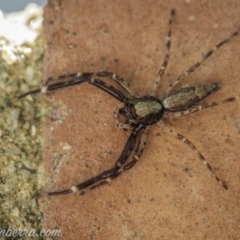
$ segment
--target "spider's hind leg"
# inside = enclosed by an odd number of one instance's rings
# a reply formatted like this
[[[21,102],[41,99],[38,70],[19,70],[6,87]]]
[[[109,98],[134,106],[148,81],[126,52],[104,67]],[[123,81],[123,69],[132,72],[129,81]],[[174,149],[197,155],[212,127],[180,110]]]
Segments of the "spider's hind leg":
[[[170,93],[174,86],[175,86],[181,82],[183,80],[190,74],[196,70],[199,67],[215,52],[222,46],[226,43],[230,41],[233,37],[238,35],[240,33],[240,29],[233,33],[227,38],[222,41],[216,45],[206,53],[202,60],[196,63],[182,74],[167,88],[165,92],[166,96]]]
[[[239,101],[240,99],[240,95],[236,95],[238,96],[231,97],[217,102],[205,103],[200,104],[184,111],[173,113],[171,114],[171,118],[181,117],[182,116],[199,111],[203,110],[204,109],[213,107],[227,103],[235,101]]]
[[[211,173],[217,181],[218,182],[219,182],[224,189],[228,189],[228,187],[226,183],[220,180],[220,179],[214,171],[212,167],[209,163],[200,152],[201,151],[198,151],[195,145],[188,139],[181,134],[167,127],[160,121],[159,125],[165,133],[168,133],[182,142],[188,145],[198,156],[201,161],[207,168]]]
[[[169,28],[167,38],[166,45],[166,49],[164,59],[159,71],[150,91],[150,96],[155,96],[157,88],[162,76],[164,75],[165,69],[166,69],[168,64],[169,56],[171,45],[172,26],[172,21],[175,14],[175,10],[173,8],[171,11],[171,14],[169,22]]]

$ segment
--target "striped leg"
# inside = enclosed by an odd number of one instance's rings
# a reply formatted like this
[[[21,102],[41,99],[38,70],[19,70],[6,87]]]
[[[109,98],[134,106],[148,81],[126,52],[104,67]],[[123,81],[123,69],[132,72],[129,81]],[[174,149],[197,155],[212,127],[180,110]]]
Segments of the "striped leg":
[[[240,95],[236,95],[238,96],[228,98],[218,102],[206,103],[201,104],[194,107],[181,112],[171,113],[171,118],[181,117],[182,116],[195,112],[200,111],[206,108],[209,108],[224,104],[225,103],[227,103],[235,101],[239,101],[240,99]]]
[[[178,84],[190,74],[195,70],[202,65],[205,60],[207,59],[222,46],[235,36],[237,36],[239,34],[240,30],[238,30],[231,34],[231,36],[222,41],[215,46],[210,50],[207,53],[203,58],[203,59],[195,64],[186,71],[181,75],[178,77],[176,81],[171,84],[170,85],[166,90],[166,97],[169,94],[173,87],[177,85]]]
[[[111,176],[112,177],[107,179],[103,181],[102,181],[95,185],[90,187],[89,190],[93,190],[96,188],[111,182],[111,179],[115,179],[117,177],[123,172],[127,170],[128,170],[134,166],[139,159],[143,152],[144,148],[146,144],[146,139],[147,133],[150,127],[147,127],[143,132],[141,138],[141,139],[136,152],[132,159],[133,160],[126,164],[121,166],[117,172]],[[86,191],[84,190],[84,192],[79,193],[81,194],[85,194]]]
[[[115,81],[126,90],[131,97],[138,97],[138,95],[133,91],[135,90],[132,90],[129,84],[130,83],[128,83],[118,76],[117,74],[105,71],[102,71],[95,74],[98,77],[108,77],[114,80]]]
[[[224,189],[228,189],[228,187],[226,183],[220,180],[218,176],[216,175],[211,166],[201,153],[197,150],[196,146],[188,139],[186,138],[181,134],[165,126],[164,125],[162,122],[161,120],[159,125],[165,133],[169,133],[170,134],[174,137],[178,139],[189,146],[196,154],[202,162],[212,174],[217,181],[218,182],[221,184]]]
[[[115,178],[123,172],[132,168],[138,161],[142,154],[146,144],[147,136],[148,133],[150,129],[150,126],[147,126],[142,133],[140,141],[136,152],[131,161],[122,166],[115,174],[113,177],[114,178]]]
[[[72,78],[77,77],[82,75],[82,73],[80,72],[77,72],[73,73],[68,73],[60,75],[56,77],[50,76],[52,77],[48,77],[45,83],[44,82],[45,86],[49,85],[49,83],[53,81],[58,80],[69,78]]]
[[[53,80],[57,80],[63,78],[69,77],[70,76],[74,77],[74,78],[68,81],[55,83],[48,85],[46,85],[41,88],[36,89],[22,94],[18,96],[10,102],[12,103],[25,97],[29,95],[31,95],[41,93],[47,93],[48,91],[52,91],[57,89],[69,86],[87,81],[87,74],[86,76],[86,77],[81,74],[83,73],[70,73],[72,74],[61,75],[55,78],[56,77],[49,77],[47,81],[48,82]],[[78,79],[78,81],[75,80]],[[84,73],[86,74],[88,73]]]
[[[101,173],[94,177],[68,189],[56,192],[40,193],[35,196],[38,197],[44,195],[52,196],[68,194],[80,191],[80,195],[82,195],[88,190],[92,190],[99,186],[103,185],[111,181],[111,179],[115,178],[119,175],[118,172],[123,167],[132,151],[135,145],[138,134],[145,128],[141,125],[138,125],[140,126],[134,128],[122,152],[120,156],[116,162],[113,167]]]
[[[110,180],[112,179],[114,179],[119,176],[119,175],[125,171],[130,169],[131,168],[137,163],[143,152],[144,148],[146,144],[146,140],[147,134],[150,128],[150,126],[148,126],[142,133],[140,141],[136,152],[132,159],[132,161],[121,166],[117,172],[111,176],[111,179],[110,178],[107,179],[98,183],[99,184],[90,187],[89,190],[93,190],[98,187],[106,184],[112,181]],[[84,193],[85,195],[85,190]]]
[[[121,169],[120,168],[118,172],[122,173],[124,171],[128,170],[134,166],[137,161],[138,161],[141,156],[146,145],[147,135],[150,129],[150,126],[148,126],[144,131],[142,134],[140,142],[136,153],[133,157],[133,160],[128,163],[123,167]]]
[[[169,29],[167,37],[166,46],[166,50],[163,62],[161,67],[160,68],[160,69],[150,91],[150,96],[155,96],[157,88],[161,78],[164,74],[166,68],[168,64],[170,48],[171,46],[171,39],[172,29],[171,31],[172,25],[172,21],[174,14],[175,16],[175,12],[174,8],[171,12],[171,16],[169,22]]]
[[[121,92],[110,85],[97,78],[95,74],[85,72],[87,73],[79,73],[74,77],[68,81],[54,83],[47,86],[41,87],[43,88],[36,89],[20,95],[16,98],[11,101],[11,103],[32,94],[42,93],[46,93],[52,91],[62,88],[63,88],[86,82],[95,86],[101,89],[117,99],[122,102],[124,102],[128,101],[128,97],[127,99]],[[69,75],[65,75],[63,76],[67,76]]]
[[[130,85],[117,75],[117,74],[105,71],[99,71],[101,72],[93,73],[87,73],[90,75],[98,77],[108,77],[112,79],[118,83],[121,86],[133,97],[137,97],[137,93],[136,95],[133,90],[130,87]],[[46,82],[45,85],[49,85],[48,83],[52,81],[57,80],[69,78],[71,77],[72,78],[77,77],[82,75],[82,73],[80,72],[75,72],[77,73],[72,73],[60,75],[56,77],[48,77]]]
[[[108,77],[115,81],[117,83],[129,94],[131,98],[137,97],[137,96],[127,83],[121,78],[117,75],[109,72],[103,71],[97,73],[89,72],[80,73],[82,72],[61,75],[57,77],[50,77],[47,79],[47,83],[51,82],[50,81],[68,78],[72,77],[73,78],[69,80],[64,82],[59,82],[43,86],[42,88],[36,89],[20,95],[11,101],[10,104],[20,99],[32,94],[42,93],[46,93],[57,89],[66,87],[78,84],[85,82],[87,82],[100,88],[108,93],[122,102],[125,102],[127,99],[121,92],[108,84],[97,78],[98,77]]]

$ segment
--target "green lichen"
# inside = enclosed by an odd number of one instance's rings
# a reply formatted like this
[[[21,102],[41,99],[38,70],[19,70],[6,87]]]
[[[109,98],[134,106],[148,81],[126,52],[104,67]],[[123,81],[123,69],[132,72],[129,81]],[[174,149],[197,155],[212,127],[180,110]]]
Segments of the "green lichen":
[[[10,101],[20,94],[32,89],[39,87],[44,46],[43,40],[40,34],[33,43],[25,43],[13,49],[15,59],[9,58],[6,48],[9,44],[8,40],[2,37],[0,39],[0,228],[2,231],[10,228],[15,230],[19,230],[23,229],[36,231],[37,234],[41,229],[42,214],[39,209],[36,199],[33,197],[40,189],[44,184],[44,176],[41,164],[41,153],[42,137],[41,122],[46,110],[40,102],[37,96],[29,96],[13,103],[10,107],[8,103]],[[0,237],[0,239],[42,239],[39,237],[34,238],[25,236],[23,237]]]

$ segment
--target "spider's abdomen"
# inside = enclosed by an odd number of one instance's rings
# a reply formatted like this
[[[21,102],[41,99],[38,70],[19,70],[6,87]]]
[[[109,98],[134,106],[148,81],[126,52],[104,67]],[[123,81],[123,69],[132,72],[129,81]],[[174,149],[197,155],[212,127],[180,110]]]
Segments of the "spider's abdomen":
[[[219,88],[218,84],[216,83],[209,84],[192,86],[190,87],[182,88],[178,90],[170,92],[170,93],[163,101],[164,108],[168,111],[176,112],[177,111],[183,111],[189,108],[198,103],[198,102],[206,97],[214,91],[218,90]]]
[[[150,96],[144,96],[130,101],[127,107],[129,115],[131,115],[129,117],[131,122],[136,124],[149,125],[153,124],[157,122],[162,118],[164,111],[164,110],[163,106],[161,102],[158,98]]]

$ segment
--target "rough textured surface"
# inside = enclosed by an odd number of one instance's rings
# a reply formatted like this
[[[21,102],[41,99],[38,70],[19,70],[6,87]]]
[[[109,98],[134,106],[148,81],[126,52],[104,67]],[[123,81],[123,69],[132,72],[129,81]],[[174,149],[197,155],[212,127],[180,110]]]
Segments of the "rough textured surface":
[[[31,21],[36,22],[40,21],[42,14],[41,8],[31,8],[31,11],[24,10],[17,15],[13,13],[2,18],[2,24],[18,24],[9,31],[3,27],[1,28],[0,45],[0,204],[0,239],[20,238],[20,229],[24,229],[27,231],[34,229],[37,233],[41,227],[42,214],[36,204],[36,199],[32,199],[33,194],[44,186],[46,177],[43,173],[41,153],[42,138],[41,129],[44,112],[46,110],[37,98],[37,96],[24,98],[19,101],[13,101],[19,94],[27,91],[32,88],[37,88],[42,71],[42,60],[44,49],[43,39],[40,35],[40,30],[36,24],[31,30],[35,32],[36,39],[26,39],[26,30],[29,30]],[[12,35],[16,28],[21,28],[24,33],[21,39],[13,40]],[[27,239],[22,231],[22,239]]]
[[[138,164],[131,170],[120,176],[111,183],[82,196],[75,194],[56,197],[40,197],[39,202],[44,214],[43,228],[48,229],[61,229],[64,239],[240,239],[239,178],[240,102],[234,103],[206,110],[166,123],[192,140],[206,158],[217,171],[218,175],[229,184],[229,190],[222,189],[193,152],[184,144],[168,135],[162,134],[157,126],[152,127],[145,150]],[[228,0],[224,1],[183,1],[171,0],[164,3],[160,1],[82,1],[72,0],[70,1],[50,1],[45,8],[44,32],[48,47],[45,58],[44,77],[55,76],[69,72],[106,70],[118,73],[137,91],[142,94],[147,94],[161,64],[165,50],[165,41],[168,28],[169,12],[171,8],[177,9],[173,25],[173,35],[170,62],[159,89],[159,94],[185,70],[199,60],[206,51],[240,27],[240,2]],[[53,92],[53,108],[51,118],[45,125],[45,141],[44,154],[46,170],[49,174],[49,183],[45,190],[61,190],[83,181],[112,166],[123,148],[129,133],[115,128],[112,112],[119,102],[93,86],[83,85]],[[183,82],[183,85],[212,82],[220,82],[222,88],[207,99],[209,102],[240,94],[239,68],[240,58],[240,37],[236,37],[226,45]]]

